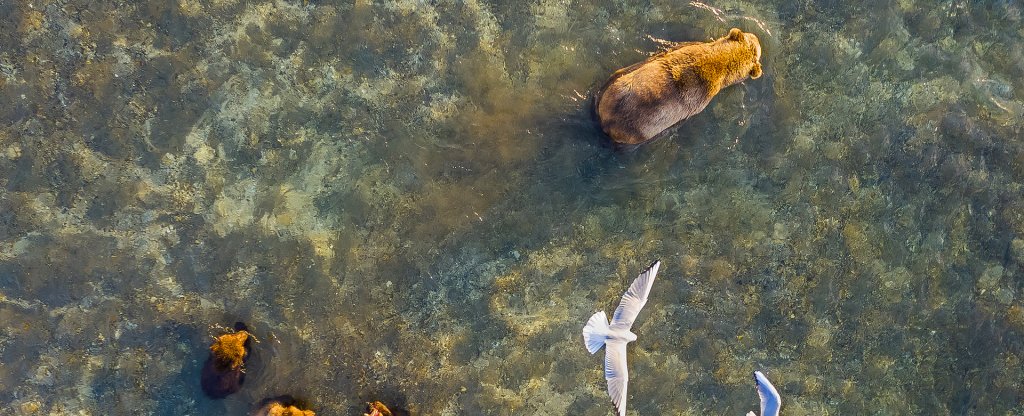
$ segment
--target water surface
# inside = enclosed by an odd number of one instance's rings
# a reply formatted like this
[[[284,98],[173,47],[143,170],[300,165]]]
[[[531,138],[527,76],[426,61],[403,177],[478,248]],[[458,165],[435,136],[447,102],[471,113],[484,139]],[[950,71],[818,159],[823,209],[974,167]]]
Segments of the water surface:
[[[320,414],[357,414],[366,400],[383,400],[421,414],[611,414],[598,357],[586,353],[579,331],[594,310],[611,311],[632,278],[656,258],[664,262],[650,302],[634,328],[640,339],[630,346],[630,414],[743,414],[757,405],[750,371],[762,368],[784,396],[784,415],[1024,414],[1024,302],[1015,295],[1024,289],[1024,24],[1020,2],[723,2],[523,1],[241,2],[235,0],[109,3],[44,1],[0,1],[0,297],[0,407],[15,414],[247,414],[262,398],[290,393],[309,400]],[[653,38],[684,41],[723,36],[732,26],[758,34],[764,48],[764,77],[725,89],[703,113],[636,152],[615,152],[592,122],[588,98],[610,73],[658,50]],[[203,397],[197,381],[210,339],[239,319],[248,323],[259,339],[243,391],[220,402]]]

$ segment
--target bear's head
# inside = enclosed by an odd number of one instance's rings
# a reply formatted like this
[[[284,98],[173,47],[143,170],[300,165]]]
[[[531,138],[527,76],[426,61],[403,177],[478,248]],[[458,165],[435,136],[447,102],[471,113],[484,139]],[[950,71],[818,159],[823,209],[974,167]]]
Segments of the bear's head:
[[[732,28],[727,37],[728,41],[742,42],[751,53],[753,58],[749,71],[747,75],[752,79],[758,79],[762,74],[762,67],[760,62],[762,50],[759,40],[753,33],[746,33],[737,28]]]

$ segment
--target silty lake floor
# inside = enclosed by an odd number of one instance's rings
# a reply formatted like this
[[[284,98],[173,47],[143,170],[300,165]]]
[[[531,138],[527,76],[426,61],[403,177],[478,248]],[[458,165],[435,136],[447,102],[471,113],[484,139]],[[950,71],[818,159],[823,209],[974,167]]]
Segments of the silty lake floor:
[[[630,414],[743,414],[757,405],[750,371],[764,369],[784,396],[784,415],[1024,414],[1024,284],[1024,26],[1021,2],[675,2],[354,2],[181,1],[171,2],[0,1],[0,326],[0,407],[3,414],[247,414],[265,397],[291,393],[311,402],[318,414],[359,414],[364,401],[380,399],[418,414],[611,414],[598,356],[587,355],[579,331],[595,310],[611,311],[633,276],[656,258],[664,265],[630,347]],[[765,76],[724,90],[703,113],[651,144],[626,154],[612,151],[591,120],[588,96],[612,72],[658,50],[649,37],[683,41],[723,36],[732,26],[757,34],[763,43]],[[203,397],[197,380],[211,337],[239,320],[247,322],[259,339],[243,391],[219,402]]]

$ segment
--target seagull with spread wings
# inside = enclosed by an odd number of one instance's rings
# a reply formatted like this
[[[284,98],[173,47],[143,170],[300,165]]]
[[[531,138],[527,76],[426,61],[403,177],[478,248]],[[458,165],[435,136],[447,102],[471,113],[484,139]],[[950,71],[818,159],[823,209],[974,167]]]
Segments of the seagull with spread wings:
[[[756,384],[756,388],[760,399],[760,416],[778,416],[782,402],[779,394],[776,389],[763,373],[759,371],[755,371],[754,376]],[[757,416],[752,410],[746,416]]]
[[[626,343],[637,340],[637,335],[630,331],[634,321],[647,300],[660,265],[660,261],[656,261],[636,278],[623,296],[609,324],[604,310],[591,316],[583,330],[583,336],[586,347],[591,354],[596,353],[603,345],[606,349],[604,368],[608,393],[620,416],[624,416],[626,411],[628,374],[626,354]]]

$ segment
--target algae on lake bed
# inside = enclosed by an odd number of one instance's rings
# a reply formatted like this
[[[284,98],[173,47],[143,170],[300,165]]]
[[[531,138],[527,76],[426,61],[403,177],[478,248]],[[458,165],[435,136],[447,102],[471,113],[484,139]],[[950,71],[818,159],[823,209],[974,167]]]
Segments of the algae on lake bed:
[[[1024,23],[1016,2],[767,2],[446,2],[194,1],[106,3],[44,0],[0,3],[0,193],[0,406],[17,414],[119,413],[247,414],[264,398],[300,394],[321,414],[360,414],[366,401],[380,400],[422,414],[609,414],[600,367],[581,344],[580,329],[593,311],[610,309],[637,270],[659,258],[664,266],[631,348],[630,413],[743,414],[755,404],[749,372],[763,367],[784,396],[784,414],[1022,414],[1024,335],[1024,136]],[[615,69],[640,60],[658,46],[646,38],[705,40],[734,27],[755,33],[763,43],[764,78],[726,90],[700,115],[634,153],[613,153],[591,121],[587,96]],[[242,390],[220,402],[204,398],[197,382],[214,324],[249,322],[259,340]]]

